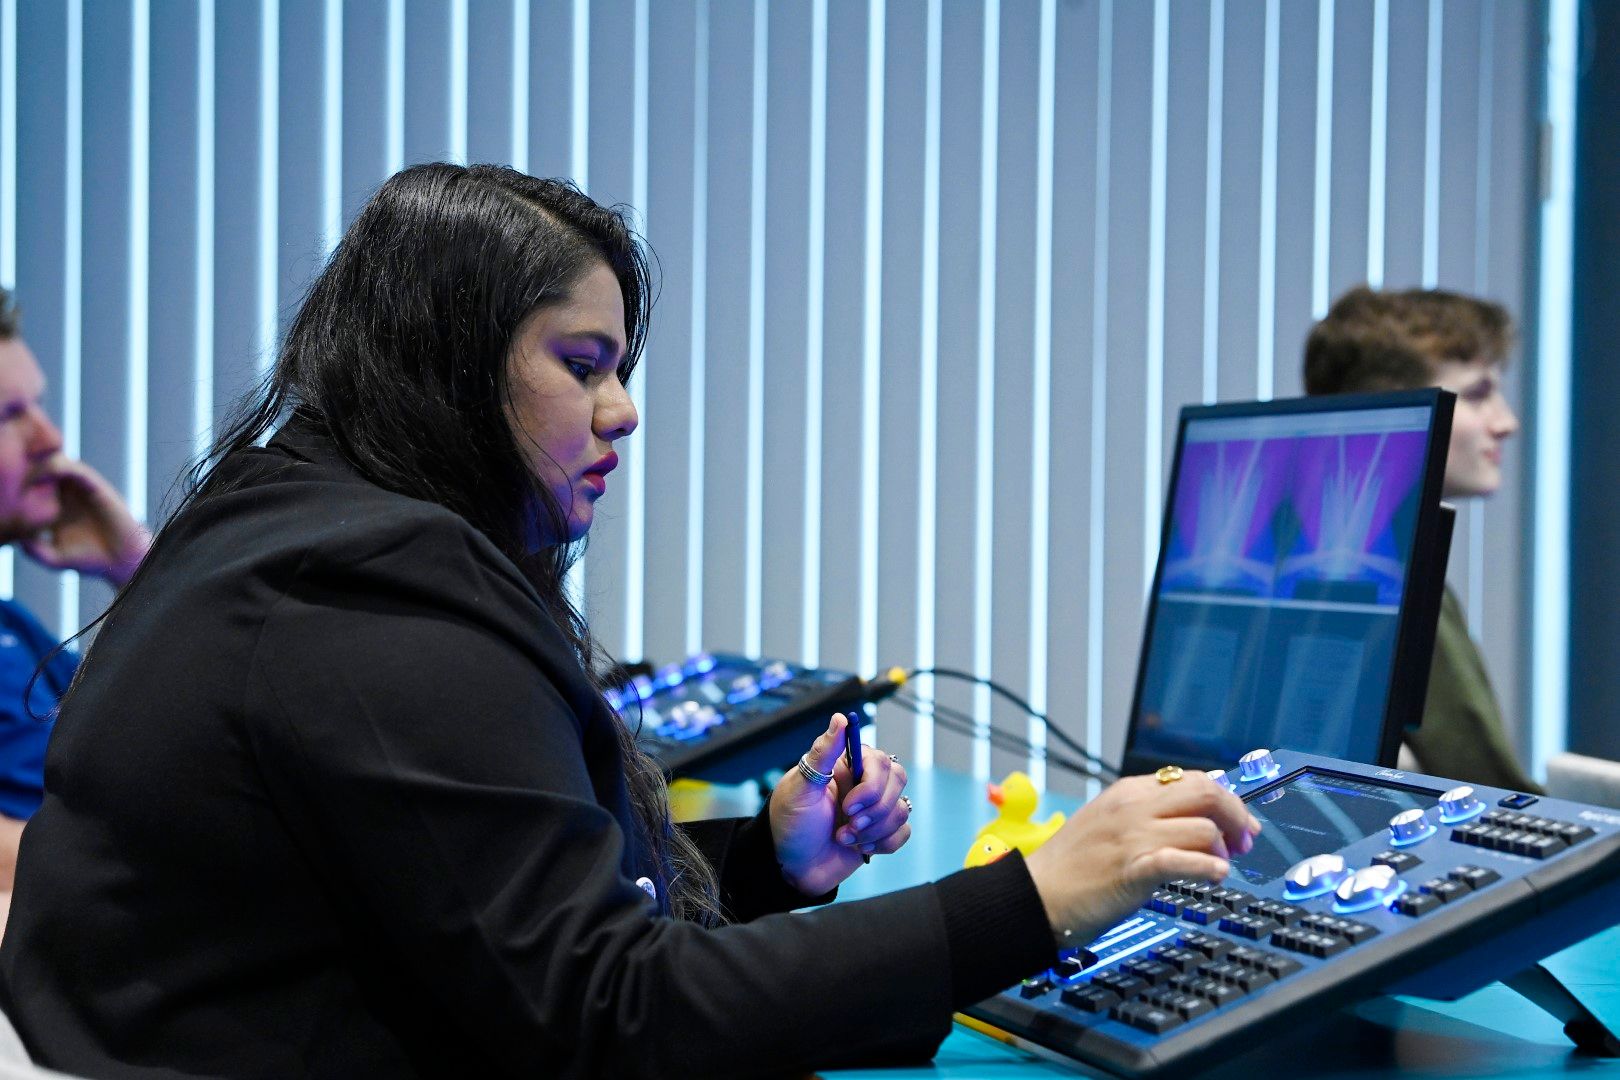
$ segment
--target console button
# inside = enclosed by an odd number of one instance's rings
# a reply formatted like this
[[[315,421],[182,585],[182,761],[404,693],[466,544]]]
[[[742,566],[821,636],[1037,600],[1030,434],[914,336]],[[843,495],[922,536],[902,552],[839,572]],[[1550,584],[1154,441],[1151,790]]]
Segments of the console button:
[[[1460,881],[1449,878],[1433,878],[1419,886],[1420,892],[1433,896],[1444,904],[1467,895],[1472,891],[1468,885]]]
[[[1243,782],[1250,783],[1274,776],[1281,770],[1269,749],[1257,749],[1244,754],[1240,759],[1240,778]]]
[[[1399,873],[1405,873],[1421,864],[1422,860],[1410,853],[1388,850],[1375,855],[1371,860],[1373,864],[1387,866]],[[1453,830],[1453,839],[1455,835],[1457,830]]]
[[[1537,796],[1519,793],[1506,795],[1498,802],[1498,806],[1516,810],[1521,810],[1539,801]]]
[[[1159,1007],[1175,1012],[1185,1020],[1192,1020],[1213,1011],[1213,1006],[1207,1001],[1195,995],[1181,991],[1166,989],[1149,994],[1145,1000]]]
[[[1481,813],[1485,810],[1484,803],[1478,799],[1471,786],[1459,785],[1443,793],[1439,799],[1441,820],[1448,824],[1455,824]]]
[[[1340,883],[1336,891],[1337,906],[1340,910],[1351,911],[1367,910],[1378,905],[1403,890],[1404,886],[1394,869],[1386,865],[1376,865],[1359,870],[1351,877]]]
[[[1189,921],[1202,925],[1208,925],[1212,923],[1218,923],[1221,918],[1229,913],[1229,909],[1224,905],[1210,901],[1196,901],[1185,905],[1181,917]]]
[[[1335,853],[1312,856],[1297,863],[1286,872],[1284,891],[1289,899],[1304,899],[1330,892],[1352,874],[1342,857]]]
[[[1590,827],[1570,822],[1553,822],[1548,832],[1562,839],[1567,845],[1572,845],[1590,838],[1597,834],[1595,830]]]
[[[1429,893],[1409,891],[1396,899],[1390,909],[1400,914],[1414,917],[1424,914],[1441,906],[1442,901]]]
[[[1305,913],[1303,909],[1280,901],[1267,899],[1248,905],[1247,913],[1272,919],[1285,926],[1291,926],[1304,917]]]
[[[1199,931],[1188,931],[1179,936],[1177,944],[1183,947],[1194,950],[1211,959],[1221,959],[1234,947],[1232,943],[1212,934]]]
[[[1566,849],[1567,845],[1562,838],[1554,836],[1539,836],[1525,844],[1522,853],[1538,859],[1545,859]]]
[[[1172,988],[1196,995],[1209,1002],[1217,1008],[1238,1000],[1243,996],[1243,991],[1234,986],[1203,976],[1181,976],[1171,982]]]
[[[1148,985],[1144,980],[1118,971],[1105,971],[1097,974],[1091,980],[1090,985],[1101,987],[1114,993],[1124,1000],[1148,989]]]
[[[1066,988],[1059,997],[1062,1003],[1089,1013],[1103,1013],[1121,1000],[1117,994],[1105,987],[1092,984]]]
[[[1035,998],[1043,995],[1052,989],[1052,983],[1044,977],[1025,978],[1021,983],[1019,989],[1020,996],[1024,998]]]
[[[1246,993],[1250,993],[1275,981],[1269,973],[1230,961],[1219,961],[1204,966],[1200,971],[1205,976],[1236,987]]]
[[[1110,1016],[1133,1027],[1158,1035],[1185,1022],[1179,1014],[1145,1001],[1127,1001],[1113,1006],[1110,1012]]]
[[[1155,948],[1151,955],[1156,960],[1184,974],[1194,971],[1208,959],[1205,954],[1194,949],[1178,945]]]
[[[1474,890],[1479,889],[1500,880],[1500,874],[1492,869],[1475,866],[1460,866],[1448,872],[1447,876],[1465,884]]]
[[[1261,940],[1281,926],[1277,920],[1262,915],[1245,914],[1227,916],[1220,921],[1220,930],[1251,940]]]
[[[1174,917],[1180,915],[1185,902],[1184,898],[1166,889],[1153,891],[1148,901],[1144,906],[1151,910]]]
[[[1120,965],[1119,971],[1128,976],[1133,976],[1151,985],[1158,985],[1178,973],[1177,969],[1166,963],[1155,959],[1131,959]]]

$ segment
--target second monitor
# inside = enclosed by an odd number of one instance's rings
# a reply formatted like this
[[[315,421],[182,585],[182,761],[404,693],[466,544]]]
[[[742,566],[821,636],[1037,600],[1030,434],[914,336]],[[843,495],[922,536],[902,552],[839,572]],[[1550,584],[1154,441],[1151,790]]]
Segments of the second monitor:
[[[1279,747],[1393,766],[1403,726],[1420,718],[1450,535],[1450,511],[1439,504],[1454,397],[1440,390],[1183,408],[1125,753],[1126,772],[1147,771],[1167,762],[1225,768],[1250,748]]]

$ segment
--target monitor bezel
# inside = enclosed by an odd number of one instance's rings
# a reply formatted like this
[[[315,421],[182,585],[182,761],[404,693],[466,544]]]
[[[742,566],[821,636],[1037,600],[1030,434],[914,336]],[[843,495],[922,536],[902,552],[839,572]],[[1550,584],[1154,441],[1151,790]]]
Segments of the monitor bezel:
[[[1388,392],[1317,396],[1278,400],[1183,406],[1180,413],[1169,481],[1165,489],[1158,555],[1149,594],[1124,746],[1122,774],[1149,772],[1166,763],[1155,753],[1136,749],[1148,658],[1158,614],[1160,587],[1165,568],[1174,502],[1190,422],[1240,417],[1363,411],[1408,407],[1429,407],[1430,419],[1419,483],[1418,511],[1401,599],[1394,652],[1376,760],[1364,764],[1389,767],[1395,766],[1404,729],[1420,722],[1432,656],[1435,620],[1450,543],[1443,521],[1442,492],[1455,395],[1438,387]],[[1184,767],[1231,769],[1237,762],[1204,759],[1173,762]],[[1350,759],[1338,748],[1264,746]]]

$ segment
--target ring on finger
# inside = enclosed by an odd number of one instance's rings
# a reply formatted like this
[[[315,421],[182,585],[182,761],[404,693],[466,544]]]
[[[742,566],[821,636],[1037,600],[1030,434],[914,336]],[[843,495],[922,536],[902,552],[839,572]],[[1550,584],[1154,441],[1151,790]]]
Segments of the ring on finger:
[[[898,756],[892,753],[890,753],[887,755],[892,764],[897,765],[900,763]]]
[[[901,795],[900,800],[905,806],[909,815],[914,812],[914,805],[912,799],[906,795]]]
[[[1166,785],[1181,780],[1184,774],[1183,768],[1176,765],[1166,765],[1159,768],[1154,775],[1159,784]]]
[[[797,768],[806,781],[817,787],[827,787],[833,779],[833,774],[819,771],[809,763],[807,756],[802,755],[797,764]]]

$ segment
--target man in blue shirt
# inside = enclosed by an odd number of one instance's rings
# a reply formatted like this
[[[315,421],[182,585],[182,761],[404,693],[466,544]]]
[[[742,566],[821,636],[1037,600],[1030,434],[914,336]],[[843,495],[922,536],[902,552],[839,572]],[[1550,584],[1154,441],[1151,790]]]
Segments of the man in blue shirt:
[[[9,294],[0,289],[0,543],[14,544],[42,565],[101,576],[118,588],[129,581],[150,543],[150,533],[134,519],[116,490],[88,465],[65,457],[61,433],[41,406],[46,383],[37,361],[20,336],[17,315]],[[30,611],[13,600],[0,600],[0,931],[4,928],[22,828],[41,803],[45,749],[58,699],[67,690],[77,663],[76,655],[65,650],[53,654],[58,642]]]

